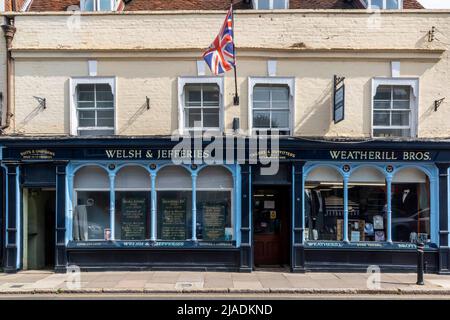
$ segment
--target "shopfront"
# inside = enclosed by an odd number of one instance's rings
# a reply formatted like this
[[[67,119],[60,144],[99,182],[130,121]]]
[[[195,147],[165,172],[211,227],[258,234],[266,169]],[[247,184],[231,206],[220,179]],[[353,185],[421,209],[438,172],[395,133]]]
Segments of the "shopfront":
[[[318,142],[295,139],[280,139],[278,150],[253,150],[251,140],[236,140],[222,149],[223,155],[233,151],[233,157],[223,161],[211,160],[212,153],[206,142],[199,148],[183,153],[183,161],[174,161],[175,142],[168,138],[48,139],[28,139],[2,140],[2,166],[5,170],[4,197],[3,267],[7,271],[48,268],[63,272],[70,264],[89,270],[222,270],[250,272],[256,268],[285,267],[294,272],[337,270],[345,271],[364,270],[370,265],[378,265],[382,270],[413,271],[416,263],[416,242],[425,242],[427,272],[447,273],[449,269],[448,227],[450,144],[442,142],[370,142],[358,143]],[[279,166],[275,174],[263,174],[261,158],[269,158]],[[244,148],[245,158],[237,155]]]

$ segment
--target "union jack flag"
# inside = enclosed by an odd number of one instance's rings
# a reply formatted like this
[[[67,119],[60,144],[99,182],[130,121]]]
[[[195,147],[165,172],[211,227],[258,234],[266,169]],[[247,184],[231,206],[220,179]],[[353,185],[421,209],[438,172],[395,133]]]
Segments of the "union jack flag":
[[[203,57],[206,62],[211,70],[213,74],[217,75],[222,74],[230,70],[235,66],[236,62],[234,40],[234,34],[233,30],[234,28],[233,9],[231,5],[223,25],[219,33],[213,42],[205,52],[204,51]]]

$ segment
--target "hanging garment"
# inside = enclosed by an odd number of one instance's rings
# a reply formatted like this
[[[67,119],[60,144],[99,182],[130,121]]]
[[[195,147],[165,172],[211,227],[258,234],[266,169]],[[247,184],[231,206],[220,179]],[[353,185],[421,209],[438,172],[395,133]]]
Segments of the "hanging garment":
[[[88,228],[87,213],[87,209],[85,205],[78,205],[80,206],[76,206],[74,213],[73,224],[74,236],[74,240],[81,241],[87,241],[88,239]]]

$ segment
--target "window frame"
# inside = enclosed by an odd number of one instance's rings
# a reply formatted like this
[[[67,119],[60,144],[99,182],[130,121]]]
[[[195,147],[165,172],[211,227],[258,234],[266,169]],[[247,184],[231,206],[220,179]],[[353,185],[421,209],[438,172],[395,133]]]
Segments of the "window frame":
[[[78,103],[77,94],[77,86],[83,84],[107,84],[111,86],[113,96],[114,112],[114,120],[113,135],[117,134],[118,123],[117,106],[117,82],[116,77],[72,77],[70,80],[70,134],[74,136],[80,136],[78,133],[79,126],[78,125],[78,112],[77,101]],[[86,127],[85,130],[100,130],[111,129],[110,127]]]
[[[250,135],[255,135],[257,130],[264,130],[264,128],[253,128],[253,99],[254,89],[256,85],[286,85],[289,89],[289,128],[285,128],[290,132],[285,136],[291,136],[294,134],[295,122],[295,95],[296,79],[293,77],[249,77],[248,80],[248,129]],[[266,129],[271,130],[270,127]],[[276,130],[280,130],[278,127]]]
[[[360,3],[365,7],[370,10],[402,10],[403,8],[403,0],[398,0],[398,8],[394,9],[386,9],[386,1],[388,0],[382,0],[383,2],[383,8],[372,8],[372,0],[360,0]]]
[[[80,10],[84,12],[107,12],[116,11],[117,0],[110,0],[111,8],[111,10],[101,10],[97,9],[100,7],[100,1],[102,0],[93,0],[93,9],[92,11],[88,10],[85,10],[86,0],[80,0]]]
[[[253,9],[258,10],[280,10],[289,9],[289,0],[284,0],[285,5],[284,9],[274,9],[273,6],[273,1],[275,0],[269,0],[270,4],[269,5],[270,9],[259,9],[259,0],[252,0],[253,8]]]
[[[393,77],[389,78],[379,77],[372,78],[371,106],[371,138],[376,139],[404,139],[413,138],[417,137],[418,131],[418,117],[419,95],[419,78],[415,77],[409,78],[405,78]],[[406,129],[401,126],[375,126],[374,123],[374,98],[376,94],[377,90],[379,86],[408,86],[411,88],[410,95],[410,136],[380,137],[376,137],[374,134],[374,129]]]
[[[199,76],[195,77],[183,76],[178,78],[178,130],[180,135],[189,134],[197,130],[218,131],[218,133],[223,133],[225,124],[224,99],[224,77]],[[219,127],[215,128],[209,127],[194,128],[186,127],[185,124],[186,115],[185,110],[185,89],[186,85],[191,85],[208,84],[214,84],[218,85],[219,89]],[[203,110],[203,107],[200,108]]]

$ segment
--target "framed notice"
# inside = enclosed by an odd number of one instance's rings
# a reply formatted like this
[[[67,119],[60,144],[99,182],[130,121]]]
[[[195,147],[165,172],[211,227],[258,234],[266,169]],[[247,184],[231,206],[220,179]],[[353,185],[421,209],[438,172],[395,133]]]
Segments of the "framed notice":
[[[225,204],[221,203],[204,203],[202,207],[203,229],[203,240],[214,241],[223,241],[225,238],[225,229],[226,223],[225,218],[226,208]]]
[[[123,197],[121,203],[121,240],[141,240],[146,239],[146,217],[147,199],[144,197]]]
[[[177,199],[179,198],[162,198],[160,203],[161,209],[160,221],[161,229],[161,234],[160,236],[162,240],[186,240],[187,236],[186,227],[186,221],[187,215],[186,211],[187,207],[187,202],[185,198]]]

